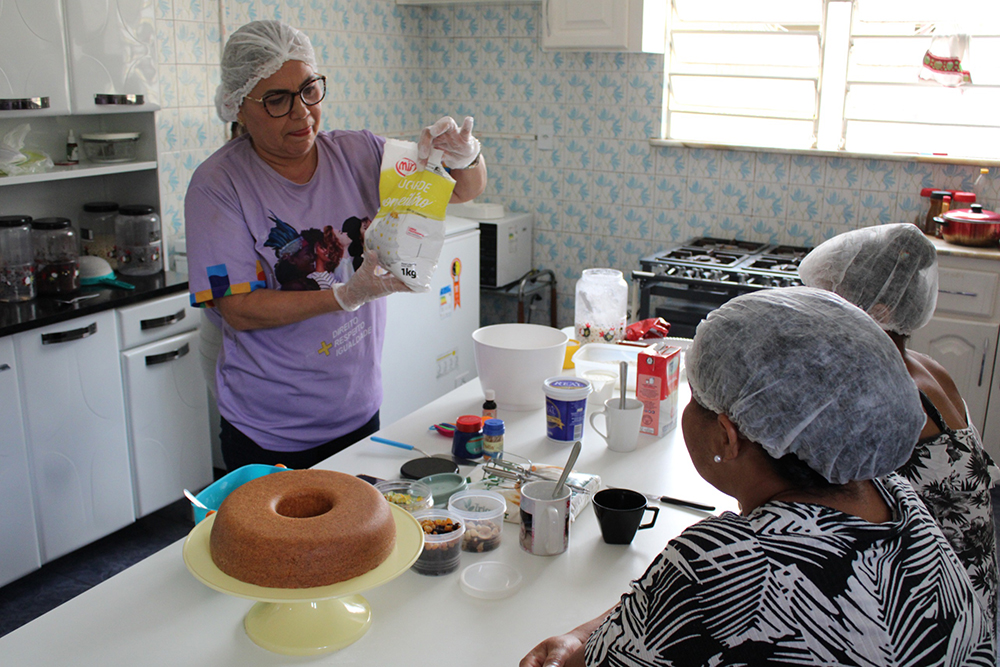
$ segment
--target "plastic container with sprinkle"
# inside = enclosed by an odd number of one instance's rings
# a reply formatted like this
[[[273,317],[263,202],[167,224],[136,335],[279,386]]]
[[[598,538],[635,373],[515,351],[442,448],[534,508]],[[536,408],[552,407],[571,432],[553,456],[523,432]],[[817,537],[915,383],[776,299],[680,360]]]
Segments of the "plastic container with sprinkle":
[[[421,510],[428,509],[434,506],[434,500],[431,489],[427,484],[417,480],[399,480],[397,481],[383,481],[375,484],[375,488],[390,502],[412,513]]]
[[[570,444],[582,439],[585,422],[587,399],[592,390],[590,382],[584,378],[566,377],[552,377],[544,381],[543,391],[545,395],[546,425],[547,436],[549,440],[563,444]]]
[[[35,278],[38,295],[55,296],[76,292],[80,287],[79,254],[78,238],[71,226],[71,222],[68,218],[58,217],[36,218],[32,223],[32,239],[35,261]]]
[[[0,302],[21,302],[33,299],[36,294],[34,254],[32,244],[31,217],[26,215],[0,216]]]
[[[448,504],[448,510],[464,522],[466,530],[461,546],[463,551],[478,553],[495,550],[500,544],[506,506],[506,501],[502,495],[494,491],[475,489],[470,489],[452,494]]]
[[[81,254],[100,257],[108,262],[112,269],[117,268],[117,259],[115,255],[115,221],[119,207],[118,203],[109,201],[97,201],[83,204],[79,220],[81,243]]]
[[[415,512],[413,516],[420,524],[423,531],[424,541],[423,550],[411,568],[419,574],[435,576],[448,574],[457,570],[461,561],[461,544],[465,531],[464,522],[453,513],[443,509],[429,509]]]
[[[127,205],[120,207],[115,221],[116,253],[119,272],[125,275],[151,275],[161,272],[163,268],[160,219],[151,205]]]
[[[464,415],[459,417],[456,422],[452,445],[452,455],[457,458],[474,459],[481,457],[483,453],[483,444],[482,421],[481,417],[476,415]]]

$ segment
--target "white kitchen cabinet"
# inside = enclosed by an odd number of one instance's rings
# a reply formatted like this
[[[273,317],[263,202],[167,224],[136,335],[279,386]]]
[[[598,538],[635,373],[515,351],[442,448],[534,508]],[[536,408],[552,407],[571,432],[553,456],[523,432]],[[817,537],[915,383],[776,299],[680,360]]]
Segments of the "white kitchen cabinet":
[[[664,53],[667,3],[662,0],[543,0],[541,44],[544,50],[572,50]]]
[[[68,87],[68,72],[64,38],[64,24],[60,0],[8,0],[0,3],[0,118],[17,118],[67,114],[70,110]]]
[[[31,477],[27,457],[27,446],[22,419],[18,377],[18,368],[12,339],[0,337],[0,423],[2,427],[0,434],[0,547],[0,587],[38,568],[41,564],[31,487]]]
[[[137,518],[141,517],[181,498],[185,488],[197,491],[211,483],[213,476],[207,403],[207,391],[198,348],[200,336],[196,329],[199,313],[188,305],[188,293],[184,292],[118,310],[122,344],[122,365]]]
[[[908,348],[926,354],[942,364],[956,383],[958,389],[966,403],[973,422],[981,432],[985,425],[1000,325],[936,316],[928,324],[913,333]]]
[[[42,558],[46,563],[125,526],[134,521],[133,498],[115,311],[103,311],[96,314],[15,334],[13,340],[21,372],[20,376],[29,459],[32,471]]]
[[[76,114],[97,114],[159,109],[159,95],[154,4],[153,0],[65,0],[70,68],[70,91],[72,111]]]

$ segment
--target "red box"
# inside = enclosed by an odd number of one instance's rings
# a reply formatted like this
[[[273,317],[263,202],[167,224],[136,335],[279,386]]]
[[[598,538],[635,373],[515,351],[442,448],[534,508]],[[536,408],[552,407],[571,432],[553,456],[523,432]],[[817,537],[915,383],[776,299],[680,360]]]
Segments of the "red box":
[[[639,353],[637,363],[637,373],[636,396],[643,404],[643,414],[639,432],[653,435],[662,436],[674,429],[677,423],[679,374],[681,349],[676,347],[665,346],[661,348],[649,348]]]

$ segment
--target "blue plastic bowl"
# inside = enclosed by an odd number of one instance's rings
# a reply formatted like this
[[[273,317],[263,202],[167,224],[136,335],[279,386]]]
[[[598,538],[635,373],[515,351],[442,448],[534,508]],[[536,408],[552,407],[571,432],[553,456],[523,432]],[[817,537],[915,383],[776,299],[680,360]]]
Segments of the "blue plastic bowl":
[[[246,465],[228,473],[197,494],[196,498],[208,508],[207,510],[192,504],[196,524],[205,518],[209,510],[217,510],[228,495],[238,487],[254,479],[276,472],[288,470],[287,468],[261,464]]]

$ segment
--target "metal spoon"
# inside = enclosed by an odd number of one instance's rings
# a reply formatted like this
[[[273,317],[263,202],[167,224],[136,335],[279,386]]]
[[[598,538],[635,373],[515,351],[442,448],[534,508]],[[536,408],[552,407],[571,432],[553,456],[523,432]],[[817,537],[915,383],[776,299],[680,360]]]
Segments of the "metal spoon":
[[[210,509],[195,497],[186,487],[183,491],[184,495],[195,505],[200,508],[207,510]]]
[[[620,367],[620,396],[619,409],[624,410],[626,409],[626,392],[628,368],[628,361],[621,361],[619,365]]]
[[[72,305],[80,301],[100,296],[100,293],[96,292],[94,293],[84,294],[68,299],[56,299],[55,302],[65,305]]]
[[[556,484],[552,497],[553,500],[560,496],[567,479],[572,469],[576,462],[582,447],[581,441],[576,441],[574,444],[566,464]]]

